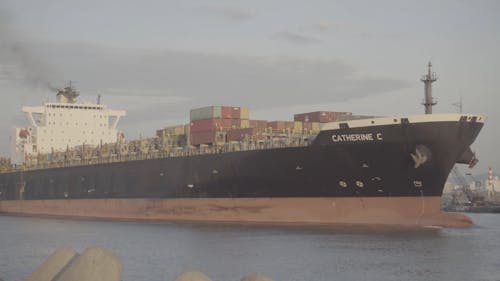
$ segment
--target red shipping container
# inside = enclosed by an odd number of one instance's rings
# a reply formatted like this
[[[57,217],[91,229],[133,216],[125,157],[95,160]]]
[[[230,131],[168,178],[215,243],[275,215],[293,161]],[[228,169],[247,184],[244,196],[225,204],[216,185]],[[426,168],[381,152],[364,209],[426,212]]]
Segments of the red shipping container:
[[[268,121],[266,120],[250,120],[249,123],[251,128],[265,129],[269,126],[267,126]]]
[[[190,131],[193,132],[202,132],[214,130],[214,129],[216,126],[216,120],[219,120],[217,119],[205,119],[201,120],[191,121],[190,126]]]
[[[216,140],[216,132],[214,131],[206,131],[202,132],[191,132],[190,137],[190,139],[191,145],[210,144],[214,143]]]
[[[241,110],[240,107],[224,106],[222,106],[221,109],[222,114],[222,118],[229,119],[240,119],[241,114],[240,111]]]
[[[221,122],[219,127],[224,130],[231,129],[237,129],[241,127],[241,119],[221,119]]]

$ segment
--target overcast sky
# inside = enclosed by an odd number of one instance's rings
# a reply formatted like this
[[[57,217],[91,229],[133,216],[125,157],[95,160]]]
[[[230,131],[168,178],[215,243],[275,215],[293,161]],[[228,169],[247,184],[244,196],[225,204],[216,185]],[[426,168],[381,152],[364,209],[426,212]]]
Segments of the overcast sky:
[[[291,119],[294,113],[321,110],[350,111],[359,114],[386,115],[422,114],[423,85],[419,80],[430,59],[440,79],[434,84],[434,93],[439,102],[433,112],[444,113],[457,111],[452,105],[462,97],[464,112],[486,114],[489,119],[473,148],[481,161],[473,173],[482,173],[490,165],[500,173],[500,159],[498,151],[500,132],[499,118],[500,88],[498,84],[500,67],[500,1],[258,1],[92,1],[44,1],[0,0],[0,134],[0,154],[10,154],[9,136],[13,127],[27,125],[26,117],[20,112],[21,105],[38,105],[47,100],[55,100],[55,95],[47,85],[62,86],[67,80],[75,80],[83,100],[94,101],[98,93],[110,108],[127,110],[127,115],[119,125],[129,139],[139,136],[152,136],[156,128],[188,121],[188,111],[192,107],[215,104],[245,105],[250,107],[252,119]]]

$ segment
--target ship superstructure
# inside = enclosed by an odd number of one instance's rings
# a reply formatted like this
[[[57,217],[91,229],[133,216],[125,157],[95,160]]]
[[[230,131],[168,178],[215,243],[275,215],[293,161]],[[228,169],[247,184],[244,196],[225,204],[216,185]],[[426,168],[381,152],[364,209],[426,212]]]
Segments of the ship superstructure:
[[[57,94],[57,102],[46,102],[41,106],[23,106],[22,111],[26,113],[31,127],[21,128],[15,128],[13,140],[13,158],[15,163],[23,163],[26,156],[63,151],[78,146],[95,146],[108,143],[116,143],[119,139],[119,133],[117,129],[117,125],[121,117],[125,116],[125,111],[108,109],[106,105],[100,104],[100,100],[96,103],[78,103],[77,100],[79,93],[70,85],[60,90]]]

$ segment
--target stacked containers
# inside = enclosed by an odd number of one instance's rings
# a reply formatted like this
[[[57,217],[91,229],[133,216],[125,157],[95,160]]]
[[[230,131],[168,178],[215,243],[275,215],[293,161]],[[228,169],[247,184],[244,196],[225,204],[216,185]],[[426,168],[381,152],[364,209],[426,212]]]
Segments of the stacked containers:
[[[241,112],[240,107],[234,107],[226,106],[222,106],[221,108],[222,118],[227,119],[241,119]]]
[[[242,128],[249,128],[249,109],[244,107],[224,106],[209,106],[201,108],[191,109],[190,116],[191,121],[190,126],[190,141],[191,145],[210,144],[216,144],[225,142],[226,135],[220,132],[226,132],[230,130]]]
[[[312,112],[299,114],[295,114],[293,119],[297,122],[302,122],[303,132],[306,133],[310,133],[314,134],[319,133],[320,129],[320,123],[325,123],[334,122],[338,121],[339,117],[344,116],[349,116],[353,114],[350,112],[341,112],[319,111],[315,111],[317,112]]]
[[[222,108],[219,106],[210,106],[206,107],[199,108],[190,110],[190,144],[192,145],[207,144],[214,143],[216,139],[216,125],[214,120],[220,120],[222,117]]]
[[[237,129],[231,130],[227,132],[227,140],[230,141],[235,141],[254,140],[262,140],[264,137],[263,133],[264,131],[263,129],[253,128],[240,128],[242,129]]]
[[[306,133],[316,134],[320,132],[320,123],[318,122],[303,122],[302,124],[303,128],[303,132]]]
[[[263,130],[267,129],[268,126],[267,125],[268,121],[266,120],[249,120],[249,127],[252,128],[263,129]]]
[[[222,118],[222,107],[220,106],[207,106],[209,107],[205,107],[194,109],[193,108],[190,112],[190,118],[191,122],[199,120],[209,119]]]
[[[245,120],[249,120],[250,118],[249,109],[246,107],[241,107],[240,110],[240,119]]]
[[[288,121],[270,121],[272,122],[268,122],[267,125],[268,127],[272,128],[273,132],[280,133],[284,133],[288,132],[293,131],[294,127],[294,122]]]
[[[162,129],[156,131],[156,133],[157,137],[161,138],[165,138],[170,136],[174,136],[185,135],[186,133],[186,126],[184,125],[178,125],[176,126],[166,127]]]
[[[184,146],[189,142],[187,141],[189,134],[189,125],[179,125],[175,126],[166,127],[162,129],[156,131],[156,134],[159,140],[159,145],[166,147],[171,147]]]
[[[299,121],[294,121],[293,133],[296,134],[302,134],[303,132],[303,122]]]
[[[248,128],[252,127],[250,126],[249,115],[250,117],[249,109],[246,107],[241,107],[240,110],[240,121],[241,119],[240,127],[243,128]]]
[[[235,129],[240,128],[241,120],[239,119],[224,119],[220,118],[218,119],[207,119],[192,121],[191,124],[191,132],[199,132],[215,130],[216,131],[225,131],[231,129]]]
[[[339,112],[319,111],[315,111],[317,112],[312,112],[299,114],[295,114],[294,117],[294,121],[309,122],[315,122],[324,123],[333,122],[337,121],[338,117],[344,115],[352,115],[352,113],[350,112]]]

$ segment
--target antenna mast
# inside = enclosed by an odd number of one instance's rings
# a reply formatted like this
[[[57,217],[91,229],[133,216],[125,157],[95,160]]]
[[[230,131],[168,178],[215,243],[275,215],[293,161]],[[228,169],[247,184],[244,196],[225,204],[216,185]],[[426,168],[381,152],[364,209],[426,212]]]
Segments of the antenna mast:
[[[425,99],[422,105],[424,105],[425,109],[425,114],[432,114],[432,106],[436,105],[437,103],[432,96],[432,83],[436,81],[437,79],[437,75],[433,72],[431,72],[431,69],[432,65],[430,61],[428,64],[428,73],[422,76],[421,81],[424,82],[425,88]]]

